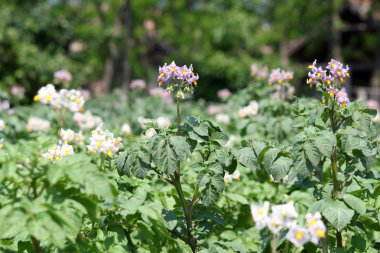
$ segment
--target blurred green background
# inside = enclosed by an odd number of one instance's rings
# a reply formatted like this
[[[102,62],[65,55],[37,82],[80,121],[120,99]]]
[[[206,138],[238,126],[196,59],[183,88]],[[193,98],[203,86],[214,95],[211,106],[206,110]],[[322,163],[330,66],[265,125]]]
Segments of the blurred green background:
[[[215,98],[217,89],[226,88],[235,91],[247,84],[250,77],[250,64],[256,63],[274,68],[282,67],[296,72],[294,84],[301,93],[307,71],[305,67],[316,58],[322,64],[334,58],[350,65],[352,74],[350,93],[354,95],[369,96],[378,100],[380,83],[380,1],[370,0],[289,0],[285,1],[265,0],[130,0],[0,0],[0,89],[8,93],[14,85],[25,87],[26,95],[22,103],[28,103],[40,86],[53,81],[53,73],[64,68],[73,74],[72,86],[86,88],[99,93],[106,93],[116,88],[129,86],[133,79],[145,79],[150,86],[156,85],[157,67],[173,60],[180,64],[192,64],[201,77],[197,95],[211,100]]]

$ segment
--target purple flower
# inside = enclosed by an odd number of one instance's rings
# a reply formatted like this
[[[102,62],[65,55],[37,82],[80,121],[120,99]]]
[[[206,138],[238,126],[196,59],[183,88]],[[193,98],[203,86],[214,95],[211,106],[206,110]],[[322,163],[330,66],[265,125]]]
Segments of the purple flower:
[[[336,80],[342,84],[345,83],[345,79],[350,76],[348,70],[349,72],[349,68],[347,65],[346,68],[344,68],[342,63],[333,59],[328,63],[328,65],[326,68],[330,70],[330,73],[334,76],[335,80]]]
[[[191,75],[192,75],[191,77],[187,79],[187,82],[190,84],[194,84],[196,87],[197,83],[197,82],[199,78],[198,74],[196,75],[195,76],[193,72]]]
[[[346,106],[350,101],[347,93],[345,89],[343,87],[341,90],[337,92],[337,99],[338,103],[343,107],[341,108],[345,108]]]
[[[177,69],[174,75],[176,76],[178,80],[183,80],[191,78],[194,75],[192,71],[192,67],[191,65],[189,69],[185,64],[184,66],[177,68]],[[188,82],[191,83],[193,82]]]
[[[330,75],[325,75],[325,78],[324,76],[323,81],[328,85],[332,85],[330,84],[334,81],[334,77]]]
[[[327,91],[332,98],[339,90],[331,86],[330,85],[327,89]]]

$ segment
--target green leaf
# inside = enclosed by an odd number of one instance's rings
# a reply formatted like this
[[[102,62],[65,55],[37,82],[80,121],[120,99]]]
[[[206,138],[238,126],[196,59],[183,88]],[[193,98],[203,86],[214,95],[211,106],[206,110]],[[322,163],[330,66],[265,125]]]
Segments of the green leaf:
[[[318,149],[314,144],[315,143],[310,142],[306,142],[303,146],[305,153],[306,157],[314,167],[317,167],[320,161],[320,155]]]
[[[135,175],[138,178],[144,178],[150,169],[151,170],[149,153],[145,146],[145,141],[140,143],[136,143],[131,146],[126,152],[120,153],[116,161],[116,166],[121,174],[125,174],[129,176]]]
[[[274,162],[270,168],[269,167],[268,173],[272,175],[275,181],[278,181],[285,177],[288,173],[293,162],[293,160],[287,157],[282,157],[284,156],[280,157]]]
[[[322,211],[322,215],[339,231],[340,231],[347,226],[350,222],[354,214],[354,211],[348,208],[343,202],[337,200],[335,201],[331,201],[330,205],[326,207],[327,208]]]
[[[262,163],[265,169],[268,170],[269,170],[276,158],[280,151],[280,149],[276,148],[269,148],[265,153],[263,157],[263,159]]]
[[[257,158],[252,148],[248,147],[246,147],[239,150],[235,150],[233,151],[235,156],[236,156],[238,162],[244,166],[248,168],[252,168],[256,167],[256,158]]]
[[[189,152],[189,146],[185,141],[184,137],[176,136],[176,137],[158,134],[151,139],[150,144],[150,150],[152,158],[154,162],[158,169],[167,175],[172,175],[178,167],[181,160],[185,158]],[[179,143],[172,144],[177,141]]]
[[[344,202],[353,209],[361,215],[364,215],[366,212],[366,207],[365,202],[361,200],[361,199],[354,196],[350,194],[343,194],[342,199],[343,197]]]
[[[206,162],[203,169],[198,173],[197,179],[197,183],[200,188],[200,196],[202,201],[205,205],[209,207],[213,205],[219,198],[219,193],[223,192],[225,186],[223,176],[223,170],[222,166],[218,163],[214,162]]]
[[[4,207],[0,209],[0,239],[4,239],[13,237],[17,235],[22,232],[25,226],[27,217],[25,213],[26,212],[24,212],[18,208],[14,208],[10,205],[8,206],[4,206]]]
[[[322,131],[320,135],[316,137],[315,138],[315,146],[318,148],[319,152],[327,157],[330,157],[332,152],[332,148],[336,145],[336,138],[334,134],[328,131]]]

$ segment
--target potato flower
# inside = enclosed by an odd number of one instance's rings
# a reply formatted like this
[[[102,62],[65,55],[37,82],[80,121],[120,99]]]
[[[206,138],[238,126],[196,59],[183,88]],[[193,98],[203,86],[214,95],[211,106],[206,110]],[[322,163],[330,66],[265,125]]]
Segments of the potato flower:
[[[113,134],[108,131],[103,131],[100,125],[99,127],[92,131],[92,135],[90,138],[90,145],[87,146],[89,154],[90,153],[101,153],[111,157],[122,147],[121,138],[119,137],[115,138]]]
[[[188,66],[185,65],[180,67],[176,65],[174,61],[168,65],[165,63],[164,67],[159,67],[159,75],[157,81],[160,87],[165,86],[167,91],[175,93],[177,98],[184,99],[186,93],[193,94],[194,90],[198,83],[199,78],[198,74],[194,74],[192,65]]]
[[[73,155],[74,153],[73,147],[71,145],[65,144],[60,145],[58,144],[48,149],[48,151],[42,155],[43,158],[48,160],[51,161],[61,160],[62,158]]]

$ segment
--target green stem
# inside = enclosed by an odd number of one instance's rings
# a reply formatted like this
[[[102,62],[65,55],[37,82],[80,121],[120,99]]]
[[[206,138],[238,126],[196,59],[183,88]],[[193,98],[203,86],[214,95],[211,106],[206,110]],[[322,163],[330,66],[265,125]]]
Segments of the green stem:
[[[104,159],[105,159],[103,154],[101,152],[100,157],[101,161],[100,166],[100,170],[103,171],[104,163]]]
[[[333,196],[332,194],[333,199],[336,199],[339,193],[339,188],[340,190],[339,183],[337,176],[338,172],[337,159],[337,150],[336,146],[333,146],[331,158],[331,163],[333,182]]]
[[[180,181],[180,174],[176,171],[174,174],[174,178],[171,179],[174,183],[175,188],[179,197],[184,213],[186,222],[187,232],[187,238],[186,242],[191,248],[193,252],[196,252],[197,245],[197,241],[195,237],[193,236],[192,215],[190,209],[191,206],[187,207],[185,200],[185,199]]]
[[[35,253],[41,253],[43,252],[40,246],[40,241],[33,236],[31,236],[31,238],[35,251]]]
[[[332,196],[334,200],[335,199],[337,198],[341,189],[340,188],[340,184],[338,180],[338,169],[337,150],[337,146],[333,146],[332,150],[331,159],[331,166],[333,182],[333,192]],[[336,122],[334,118],[334,105],[333,103],[329,114],[331,123],[332,130],[335,136],[336,136],[337,136],[336,131],[338,130],[337,127]],[[342,236],[340,232],[336,230],[336,239],[337,247],[343,248],[342,247],[343,243],[342,242]],[[337,141],[338,141],[338,137],[336,137]],[[340,122],[339,127],[341,124]]]
[[[137,248],[134,244],[131,237],[131,231],[127,230],[124,228],[122,228],[125,236],[127,240],[128,243],[128,247],[131,253],[135,253],[137,252]]]
[[[277,243],[276,234],[275,236],[272,232],[271,234],[271,244],[270,242],[271,247],[271,251],[272,253],[276,253],[277,251]]]
[[[179,135],[180,129],[180,111],[179,102],[179,98],[177,98],[177,130]]]

